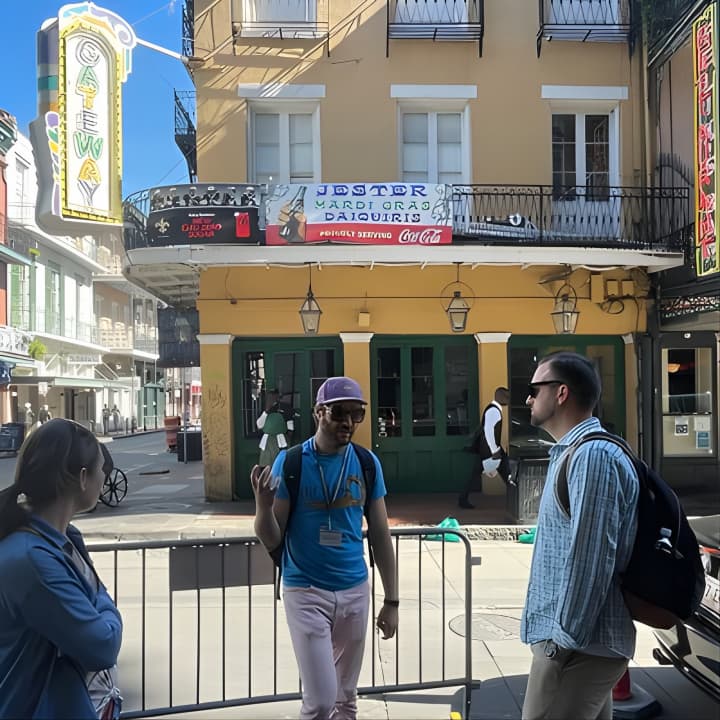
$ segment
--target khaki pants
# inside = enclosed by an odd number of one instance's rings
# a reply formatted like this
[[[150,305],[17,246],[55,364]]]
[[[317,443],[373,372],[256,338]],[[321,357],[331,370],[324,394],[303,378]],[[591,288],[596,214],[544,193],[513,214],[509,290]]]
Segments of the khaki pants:
[[[532,644],[532,662],[522,712],[522,720],[612,720],[612,689],[627,669],[628,659],[619,657],[613,658],[586,654],[572,650],[560,649],[554,658],[545,657],[545,642]]]

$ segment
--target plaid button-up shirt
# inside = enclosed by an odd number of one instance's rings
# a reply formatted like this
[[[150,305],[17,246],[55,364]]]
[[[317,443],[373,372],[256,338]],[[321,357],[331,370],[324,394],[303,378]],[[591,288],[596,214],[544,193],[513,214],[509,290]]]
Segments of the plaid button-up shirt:
[[[588,442],[576,450],[566,470],[571,511],[569,518],[559,502],[555,491],[559,468],[569,447],[586,434],[603,430],[598,419],[593,417],[578,424],[551,448],[547,476],[540,504],[528,590],[521,626],[521,639],[528,644],[550,639],[563,647],[603,655],[619,654],[631,658],[635,649],[635,629],[620,589],[620,574],[629,561],[637,528],[638,478],[631,461],[619,446],[601,440]]]

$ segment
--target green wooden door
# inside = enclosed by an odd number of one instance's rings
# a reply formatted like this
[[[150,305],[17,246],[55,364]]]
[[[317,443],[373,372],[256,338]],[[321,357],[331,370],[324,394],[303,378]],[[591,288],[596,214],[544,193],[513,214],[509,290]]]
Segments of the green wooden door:
[[[381,460],[389,493],[456,492],[464,486],[472,465],[472,456],[462,450],[478,422],[477,345],[472,337],[423,336],[404,338],[392,337],[375,337],[371,344],[371,377],[372,387],[373,449]]]
[[[256,421],[265,408],[266,391],[275,388],[280,392],[280,403],[291,411],[295,428],[288,440],[294,445],[310,437],[315,431],[312,410],[317,389],[327,377],[341,374],[343,363],[341,342],[336,338],[307,338],[276,340],[263,338],[254,340],[238,339],[233,342],[233,389],[235,461],[235,494],[239,499],[252,497],[249,479],[250,468],[257,463],[260,451],[259,444],[262,434],[257,428]]]

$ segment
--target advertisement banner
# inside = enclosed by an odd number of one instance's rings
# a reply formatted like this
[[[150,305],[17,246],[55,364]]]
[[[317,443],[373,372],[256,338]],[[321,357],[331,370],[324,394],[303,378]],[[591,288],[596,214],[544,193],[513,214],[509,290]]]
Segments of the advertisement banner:
[[[147,223],[147,238],[150,246],[168,246],[198,244],[262,244],[264,239],[259,226],[259,202],[261,186],[247,185],[210,185],[197,184],[190,185],[154,188],[150,191],[150,205]]]
[[[271,245],[287,245],[315,243],[390,245],[427,245],[448,244],[452,242],[451,186],[439,184],[405,183],[339,183],[335,184],[281,185],[271,186],[266,202],[266,244]]]
[[[718,120],[717,111],[717,43],[715,19],[715,8],[712,3],[693,24],[694,103],[695,123],[695,237],[696,271],[698,277],[720,272],[720,225],[718,221],[717,194],[718,184],[717,167],[719,156],[716,124]]]

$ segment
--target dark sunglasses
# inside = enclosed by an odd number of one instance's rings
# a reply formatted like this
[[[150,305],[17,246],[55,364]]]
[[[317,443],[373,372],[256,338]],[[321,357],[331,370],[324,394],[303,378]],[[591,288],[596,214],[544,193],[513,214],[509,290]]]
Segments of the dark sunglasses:
[[[325,407],[329,412],[330,417],[332,421],[338,422],[343,420],[349,416],[353,423],[362,423],[365,417],[365,407],[359,407],[349,408],[339,404],[325,405]]]
[[[549,380],[545,381],[531,382],[528,386],[528,395],[532,398],[536,398],[542,386],[551,385],[558,385],[567,384],[562,381],[556,380]]]

